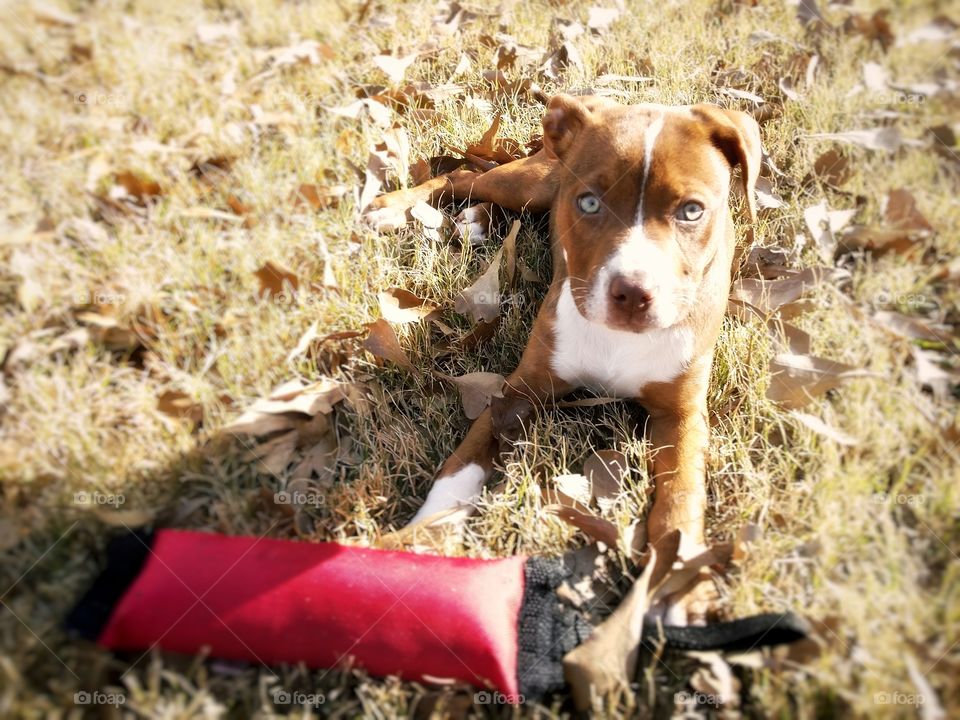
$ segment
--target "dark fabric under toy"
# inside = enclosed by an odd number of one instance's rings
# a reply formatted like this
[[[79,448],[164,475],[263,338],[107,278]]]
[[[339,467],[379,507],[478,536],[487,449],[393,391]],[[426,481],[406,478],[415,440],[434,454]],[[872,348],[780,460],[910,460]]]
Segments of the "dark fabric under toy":
[[[114,651],[154,648],[189,654],[208,648],[212,657],[270,664],[301,662],[312,668],[359,666],[377,675],[392,675],[423,682],[457,680],[502,692],[507,702],[535,699],[563,687],[562,657],[588,637],[591,628],[578,611],[560,602],[554,591],[571,573],[562,560],[511,558],[490,560],[442,557],[338,545],[231,536],[163,529],[155,534],[131,533],[120,536],[109,545],[107,568],[67,618],[67,628]],[[703,649],[749,646],[761,638],[764,645],[788,642],[804,635],[795,617],[772,615],[702,628],[666,628],[662,638],[678,647]]]

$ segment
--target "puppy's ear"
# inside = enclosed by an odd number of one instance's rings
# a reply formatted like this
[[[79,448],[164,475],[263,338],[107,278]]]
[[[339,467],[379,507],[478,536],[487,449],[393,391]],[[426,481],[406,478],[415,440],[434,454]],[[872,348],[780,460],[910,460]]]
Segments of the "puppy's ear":
[[[755,190],[762,160],[762,151],[759,127],[756,121],[749,115],[740,111],[724,109],[710,104],[693,105],[692,112],[711,125],[711,134],[713,142],[724,154],[732,167],[740,166],[746,207],[751,225],[756,223],[756,209]],[[749,238],[752,245],[753,231],[751,227]]]
[[[565,94],[558,94],[551,98],[542,122],[544,131],[544,149],[548,157],[562,159],[569,150],[576,136],[590,120],[590,111],[575,97]]]

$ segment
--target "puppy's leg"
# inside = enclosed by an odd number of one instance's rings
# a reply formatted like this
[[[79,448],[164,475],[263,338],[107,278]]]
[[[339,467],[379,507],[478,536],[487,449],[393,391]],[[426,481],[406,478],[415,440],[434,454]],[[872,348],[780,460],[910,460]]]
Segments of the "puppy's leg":
[[[409,210],[420,201],[436,206],[453,201],[472,200],[495,203],[510,210],[541,212],[549,210],[556,188],[555,169],[556,163],[541,151],[532,156],[503,165],[482,173],[459,170],[439,176],[415,187],[386,194],[375,198],[363,212],[365,222],[377,230],[389,230],[402,226],[410,219]]]
[[[702,547],[704,539],[704,520],[706,505],[705,470],[709,436],[707,417],[706,394],[710,361],[706,359],[688,370],[685,376],[669,384],[658,385],[655,391],[649,393],[653,400],[644,402],[649,412],[653,450],[654,501],[647,520],[648,539],[655,545],[673,531],[679,529],[683,535],[680,555],[685,558]]]
[[[654,548],[666,541],[668,535],[676,530],[682,531],[678,559],[689,560],[706,550],[704,528],[706,505],[705,470],[709,439],[706,398],[710,362],[708,358],[691,368],[682,380],[674,382],[672,387],[658,387],[662,394],[648,406],[653,448],[654,502],[647,519],[647,536]],[[683,596],[681,605],[668,600],[666,607],[653,609],[669,624],[701,623],[705,621],[708,608],[717,598],[716,589],[707,572],[702,570],[700,581],[694,591]]]
[[[527,348],[517,368],[506,380],[503,387],[504,409],[497,418],[489,407],[475,420],[466,437],[443,465],[424,504],[411,521],[413,525],[439,512],[469,505],[480,493],[490,475],[501,448],[501,438],[515,435],[525,418],[523,412],[515,412],[516,407],[525,407],[534,411],[571,391],[571,386],[553,375],[544,353],[548,325],[538,317]]]

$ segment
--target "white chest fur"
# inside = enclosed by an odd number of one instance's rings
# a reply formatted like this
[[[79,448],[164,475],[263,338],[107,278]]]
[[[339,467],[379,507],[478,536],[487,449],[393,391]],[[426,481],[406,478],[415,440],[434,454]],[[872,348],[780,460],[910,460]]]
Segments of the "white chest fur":
[[[567,279],[563,286],[557,306],[555,325],[554,350],[551,360],[552,370],[564,381],[602,393],[622,397],[636,397],[643,386],[652,382],[668,382],[674,379],[684,370],[691,359],[694,345],[692,331],[685,327],[648,330],[640,334],[612,329],[602,324],[589,321],[577,310]]]

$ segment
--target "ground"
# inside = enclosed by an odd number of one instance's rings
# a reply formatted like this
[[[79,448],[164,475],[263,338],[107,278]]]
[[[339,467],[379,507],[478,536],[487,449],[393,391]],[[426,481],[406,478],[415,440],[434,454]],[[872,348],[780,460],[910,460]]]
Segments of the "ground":
[[[799,7],[781,2],[632,2],[608,17],[582,2],[476,4],[459,13],[445,2],[285,3],[239,2],[11,2],[0,9],[0,151],[4,168],[0,276],[0,404],[0,713],[5,717],[73,717],[114,709],[85,704],[84,690],[128,713],[152,717],[394,716],[442,711],[509,715],[465,690],[443,690],[350,672],[243,666],[149,654],[134,663],[66,638],[60,620],[96,574],[106,540],[119,527],[149,522],[234,534],[372,544],[413,516],[437,468],[468,426],[457,392],[434,373],[510,372],[524,344],[549,268],[545,223],[523,215],[516,253],[529,270],[502,294],[499,325],[486,343],[457,343],[474,321],[454,310],[457,297],[491,262],[505,232],[474,247],[417,223],[380,235],[357,221],[370,149],[394,122],[407,134],[410,164],[476,142],[501,113],[500,136],[525,142],[538,133],[542,95],[595,88],[627,102],[718,102],[761,118],[769,190],[782,200],[761,211],[756,237],[792,268],[840,266],[784,304],[741,292],[740,297],[791,323],[795,351],[861,370],[813,387],[813,398],[768,394],[781,331],[742,306],[727,319],[717,353],[710,400],[713,430],[708,486],[711,542],[751,539],[728,572],[726,608],[734,615],[793,608],[816,623],[820,650],[793,660],[731,658],[737,692],[719,704],[690,658],[646,659],[632,700],[608,698],[605,713],[807,716],[940,716],[960,709],[960,481],[956,420],[958,158],[952,126],[958,111],[957,35],[947,21],[927,26],[950,3],[901,3],[884,16],[874,2]],[[617,449],[628,457],[631,472],[606,517],[622,528],[646,511],[648,482],[636,409],[617,403],[545,413],[511,454],[460,541],[449,540],[445,552],[475,556],[558,555],[588,540],[546,512],[540,489],[581,468],[594,449]],[[331,415],[338,459],[309,481],[222,438],[221,428],[281,383],[325,377],[362,384],[366,402],[342,402]],[[413,368],[377,357],[361,347],[367,324],[382,316],[378,293],[400,287],[439,306],[443,326],[429,320],[392,325]],[[892,251],[824,230],[805,210],[822,202],[832,211],[853,210],[846,227],[894,229]],[[459,87],[424,100],[419,112],[375,98],[373,111],[350,103],[413,82]],[[309,709],[276,703],[276,687],[322,694],[325,702]],[[818,134],[892,127],[869,147]],[[561,693],[544,706],[523,704],[519,714],[570,714],[570,699]],[[274,492],[306,488],[316,501],[295,509],[274,500]],[[562,28],[575,52],[542,71],[543,59],[563,43]],[[411,181],[404,169],[389,168],[387,185]],[[490,87],[498,56],[508,86]],[[319,189],[318,197],[296,201],[303,184]],[[908,190],[917,211],[896,214],[904,199]],[[317,339],[291,353],[312,325]],[[416,53],[405,72],[395,61]]]

